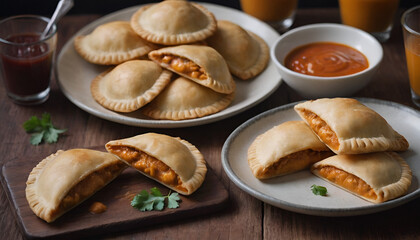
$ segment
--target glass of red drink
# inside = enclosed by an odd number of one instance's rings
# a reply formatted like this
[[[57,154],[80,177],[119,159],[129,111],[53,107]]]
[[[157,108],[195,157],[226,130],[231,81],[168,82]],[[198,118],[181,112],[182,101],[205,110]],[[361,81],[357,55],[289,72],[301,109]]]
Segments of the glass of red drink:
[[[28,105],[39,104],[45,102],[48,98],[50,90],[50,83],[53,72],[57,39],[56,26],[54,25],[49,32],[43,35],[43,32],[48,23],[49,19],[41,16],[29,15],[21,15],[8,18],[0,21],[0,75],[3,79],[4,85],[8,96],[15,102],[19,104]]]

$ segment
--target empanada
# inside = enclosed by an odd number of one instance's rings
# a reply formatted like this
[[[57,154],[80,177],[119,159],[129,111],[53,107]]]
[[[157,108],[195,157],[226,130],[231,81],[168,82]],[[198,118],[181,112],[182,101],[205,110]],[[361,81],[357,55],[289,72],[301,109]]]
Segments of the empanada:
[[[307,168],[314,163],[334,154],[320,141],[306,124],[302,121],[288,121],[272,128],[256,138],[250,146],[248,150],[248,163],[254,176],[259,179],[265,179],[283,175],[301,170]]]
[[[323,160],[314,164],[311,168],[312,173],[321,178],[330,182],[339,187],[348,191],[357,196],[374,203],[381,203],[401,196],[406,193],[411,183],[412,175],[410,168],[404,160],[396,152],[379,152],[375,153],[353,155],[336,155]]]
[[[179,45],[181,46],[169,47],[156,50],[149,53],[149,58],[162,66],[184,77],[192,80],[217,92],[229,94],[235,90],[235,83],[224,59],[216,50],[208,46],[188,45]]]
[[[165,87],[170,81],[172,73],[169,71],[163,69],[157,64],[148,60],[132,60],[123,63],[110,70],[104,72],[96,77],[91,84],[91,94],[96,101],[103,106],[111,110],[119,112],[130,112],[135,111],[154,99]]]
[[[106,23],[95,28],[93,32],[84,36],[77,36],[74,41],[74,45],[77,52],[86,60],[92,63],[106,65],[110,65],[119,64],[129,60],[139,58],[146,55],[152,50],[158,48],[152,44],[147,42],[137,35],[132,29],[129,22],[121,21],[115,21],[113,22]]]
[[[218,112],[226,108],[232,101],[234,97],[234,93],[226,94],[219,93],[182,77],[179,77],[173,81],[151,102],[142,109],[142,113],[154,119],[158,119],[181,120],[201,117]]]
[[[142,7],[131,16],[131,25],[135,32],[143,38],[150,42],[166,45],[177,45],[195,42],[203,40],[211,35],[215,32],[217,27],[214,15],[204,7],[198,4],[187,1],[175,0],[167,0],[156,4],[146,5]]]
[[[226,20],[221,20],[217,21],[218,28],[214,35],[205,40],[209,46],[217,50],[224,58],[232,74],[243,80],[246,80],[254,77],[263,71],[269,62],[269,48],[265,41],[254,33],[247,31],[238,25]]]
[[[311,128],[324,143],[333,151],[338,154],[356,154],[383,151],[406,151],[409,145],[406,139],[392,128],[383,117],[373,110],[367,107],[355,99],[345,98],[333,98],[331,99],[326,98],[308,101],[298,104],[294,108],[301,118],[307,122]]]
[[[133,167],[146,176],[154,180],[183,195],[190,195],[200,187],[204,181],[207,170],[205,161],[199,150],[192,144],[182,139],[161,134],[151,133],[144,134],[125,139],[110,141],[105,146],[110,153],[114,154],[129,165]]]
[[[52,222],[62,215],[76,206],[94,194],[118,176],[127,166],[116,157],[111,154],[94,150],[86,149],[72,149],[65,151],[60,150],[44,159],[32,170],[26,183],[26,197],[30,207],[36,215],[47,222]]]

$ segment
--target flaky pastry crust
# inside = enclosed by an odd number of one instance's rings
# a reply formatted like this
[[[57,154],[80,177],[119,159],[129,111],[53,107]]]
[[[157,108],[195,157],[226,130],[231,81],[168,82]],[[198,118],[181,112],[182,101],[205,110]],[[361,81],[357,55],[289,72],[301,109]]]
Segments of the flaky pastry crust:
[[[143,38],[150,42],[165,45],[175,45],[191,43],[203,40],[211,35],[215,32],[217,27],[214,15],[204,7],[196,3],[186,1],[174,0],[164,1],[156,4],[145,5],[132,15],[131,20],[131,25],[135,32]]]
[[[408,149],[409,145],[406,139],[392,128],[384,118],[379,114],[361,103],[355,99],[347,98],[326,98],[322,99],[312,100],[297,104],[294,108],[301,118],[308,123],[311,128],[317,135],[329,148],[337,154],[357,154],[382,151],[404,151]]]

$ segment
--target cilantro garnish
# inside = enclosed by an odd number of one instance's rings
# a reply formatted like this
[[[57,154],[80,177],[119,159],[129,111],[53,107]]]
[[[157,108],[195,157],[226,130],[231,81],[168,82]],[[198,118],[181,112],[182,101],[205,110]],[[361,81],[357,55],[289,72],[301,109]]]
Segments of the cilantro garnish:
[[[43,113],[41,119],[35,116],[33,116],[23,124],[23,127],[27,133],[32,133],[30,141],[31,145],[39,145],[43,141],[50,143],[55,143],[58,139],[58,135],[66,131],[66,129],[58,129],[53,126],[50,115],[49,113]]]
[[[316,195],[326,196],[327,194],[327,188],[323,187],[324,186],[319,186],[314,184],[314,185],[311,186],[311,188],[312,192]]]
[[[179,206],[178,201],[180,201],[180,199],[178,195],[178,193],[173,193],[169,192],[167,196],[163,196],[160,191],[157,187],[154,187],[150,189],[150,194],[145,190],[143,190],[138,194],[135,196],[131,202],[131,206],[141,211],[164,210],[165,200],[167,197],[167,207],[170,208],[178,208]]]

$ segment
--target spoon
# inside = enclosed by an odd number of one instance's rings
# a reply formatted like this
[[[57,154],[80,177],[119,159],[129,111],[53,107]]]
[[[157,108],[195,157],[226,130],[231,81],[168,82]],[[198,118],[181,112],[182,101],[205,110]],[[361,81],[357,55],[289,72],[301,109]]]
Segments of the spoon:
[[[53,25],[72,8],[74,4],[73,0],[60,0],[53,14],[53,15],[48,23],[41,36],[41,39],[43,39],[48,33]]]

